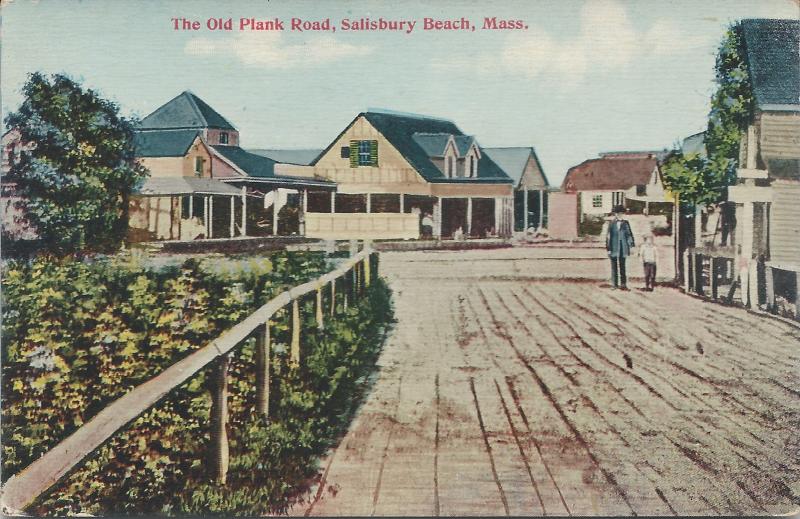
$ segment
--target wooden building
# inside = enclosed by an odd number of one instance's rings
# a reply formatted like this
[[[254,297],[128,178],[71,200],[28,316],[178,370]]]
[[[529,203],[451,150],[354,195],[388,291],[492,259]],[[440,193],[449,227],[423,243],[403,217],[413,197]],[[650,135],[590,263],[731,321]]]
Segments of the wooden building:
[[[412,239],[421,237],[421,221],[427,214],[432,222],[432,236],[438,238],[457,236],[510,236],[513,225],[513,182],[479,145],[474,137],[465,134],[451,121],[425,116],[387,111],[371,110],[357,115],[310,165],[277,164],[276,175],[296,177],[311,177],[337,183],[336,191],[325,200],[318,196],[309,201],[305,215],[305,232],[307,236],[328,239],[368,238],[373,239]]]
[[[538,157],[533,147],[494,147],[483,149],[495,162],[513,181],[514,193],[514,231],[524,231],[530,228],[539,229],[548,226],[548,193],[550,186]]]
[[[274,171],[277,161],[245,150],[239,146],[239,132],[230,122],[197,96],[188,91],[180,94],[144,118],[135,136],[136,157],[150,172],[150,176],[136,195],[132,197],[130,219],[130,239],[134,241],[155,240],[186,240],[302,233],[300,225],[304,192],[309,189],[323,190],[327,193],[335,189],[334,183],[307,178],[276,176]]]
[[[741,289],[741,302],[752,307],[762,305],[800,318],[798,291],[800,280],[800,55],[800,20],[751,19],[742,21],[742,32],[755,107],[752,122],[742,136],[736,184],[728,188],[728,199],[736,206],[736,224],[734,236],[735,261]]]

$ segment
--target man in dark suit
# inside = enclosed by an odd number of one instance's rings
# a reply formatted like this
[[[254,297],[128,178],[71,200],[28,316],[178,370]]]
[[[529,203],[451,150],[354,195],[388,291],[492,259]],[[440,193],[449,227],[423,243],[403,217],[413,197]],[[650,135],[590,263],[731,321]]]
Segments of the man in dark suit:
[[[614,288],[620,288],[623,290],[628,290],[627,286],[626,267],[626,259],[630,254],[632,249],[635,245],[634,239],[629,222],[621,218],[625,209],[621,206],[616,206],[613,211],[613,216],[609,223],[606,235],[606,247],[611,262],[612,280]]]

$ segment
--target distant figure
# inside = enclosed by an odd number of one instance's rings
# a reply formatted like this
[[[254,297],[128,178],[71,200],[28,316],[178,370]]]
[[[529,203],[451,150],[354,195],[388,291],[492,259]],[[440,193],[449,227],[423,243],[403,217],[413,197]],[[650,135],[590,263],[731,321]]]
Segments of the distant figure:
[[[625,261],[635,244],[633,236],[629,222],[620,217],[624,213],[624,209],[620,204],[614,208],[611,221],[609,223],[606,235],[606,248],[611,262],[612,278],[613,287],[628,291]]]
[[[643,263],[645,279],[645,290],[649,291],[653,291],[655,283],[657,264],[657,249],[653,242],[653,238],[652,235],[645,235],[643,238],[643,244],[638,250],[638,256],[642,259]]]
[[[453,235],[453,239],[456,241],[462,241],[464,238],[464,233],[462,227],[458,227],[454,232]]]
[[[422,237],[429,240],[432,236],[433,228],[433,219],[429,213],[425,213],[422,217],[421,223],[422,233]]]

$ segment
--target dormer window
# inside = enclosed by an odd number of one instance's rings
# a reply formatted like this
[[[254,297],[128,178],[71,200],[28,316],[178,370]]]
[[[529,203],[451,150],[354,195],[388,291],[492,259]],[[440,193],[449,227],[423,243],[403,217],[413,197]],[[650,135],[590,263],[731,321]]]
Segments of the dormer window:
[[[447,158],[447,163],[446,176],[449,177],[453,177],[455,173],[455,158],[451,155],[450,154]]]
[[[203,169],[204,161],[203,157],[199,156],[195,157],[195,164],[194,168],[196,177],[202,177],[203,175]]]
[[[469,160],[469,177],[475,177],[476,175],[476,162],[475,157],[474,155],[470,155]]]
[[[220,132],[219,135],[219,143],[225,145],[229,144],[229,136],[227,132]]]

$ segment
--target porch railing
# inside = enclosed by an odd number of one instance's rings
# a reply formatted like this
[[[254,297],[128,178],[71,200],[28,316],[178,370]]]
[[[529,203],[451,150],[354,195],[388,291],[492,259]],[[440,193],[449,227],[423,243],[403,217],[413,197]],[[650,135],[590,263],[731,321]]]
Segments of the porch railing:
[[[356,298],[377,274],[377,253],[370,247],[366,247],[334,270],[316,279],[297,286],[278,295],[205,346],[172,365],[159,374],[108,405],[89,421],[20,472],[9,478],[2,488],[2,508],[4,514],[17,514],[29,506],[114,435],[202,369],[211,366],[215,369],[211,413],[211,448],[212,474],[217,481],[225,484],[228,468],[228,442],[226,428],[228,420],[227,391],[230,357],[246,340],[255,335],[256,341],[256,411],[269,417],[270,359],[270,320],[279,310],[290,306],[291,317],[290,364],[299,366],[301,359],[301,325],[299,299],[315,292],[315,322],[317,327],[322,328],[326,313],[331,317],[336,313],[336,280],[344,279],[343,308],[347,308],[349,298]],[[323,292],[329,286],[330,293],[330,308],[325,311]]]

